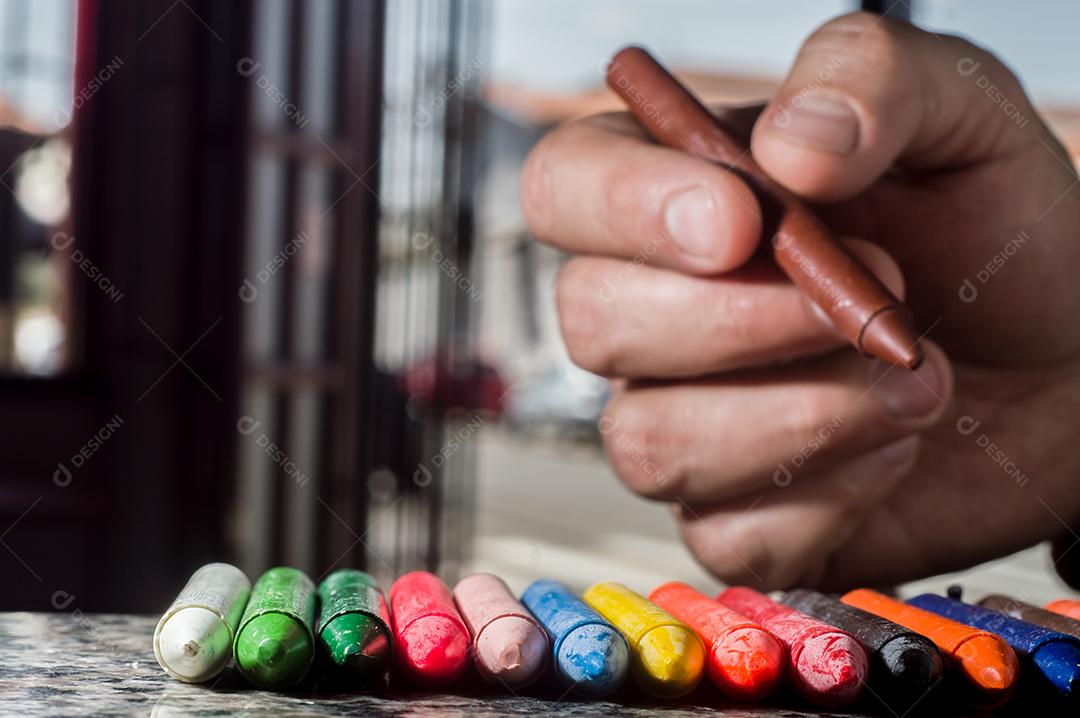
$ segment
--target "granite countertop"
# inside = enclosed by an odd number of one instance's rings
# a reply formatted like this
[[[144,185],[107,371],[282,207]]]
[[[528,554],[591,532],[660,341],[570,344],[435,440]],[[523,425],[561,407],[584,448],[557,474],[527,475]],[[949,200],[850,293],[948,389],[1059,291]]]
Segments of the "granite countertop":
[[[86,715],[219,716],[230,715],[321,716],[357,715],[402,716],[466,716],[470,718],[512,715],[542,715],[697,716],[717,713],[738,717],[839,715],[807,711],[797,701],[756,708],[722,705],[706,687],[679,704],[657,704],[626,689],[616,701],[576,701],[562,695],[549,681],[531,689],[526,696],[500,695],[477,682],[468,684],[457,693],[417,693],[385,686],[370,692],[343,693],[326,691],[312,682],[286,693],[257,691],[244,684],[232,667],[212,684],[188,685],[172,680],[160,669],[152,652],[152,636],[157,617],[104,614],[82,614],[78,611],[50,613],[0,613],[0,713],[25,717]],[[895,716],[891,711],[881,707],[865,715]]]

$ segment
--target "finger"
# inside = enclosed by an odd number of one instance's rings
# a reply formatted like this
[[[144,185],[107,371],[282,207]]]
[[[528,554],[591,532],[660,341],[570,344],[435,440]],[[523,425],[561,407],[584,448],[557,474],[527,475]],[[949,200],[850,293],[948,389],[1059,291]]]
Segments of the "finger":
[[[569,252],[628,258],[690,272],[711,274],[731,270],[746,261],[756,248],[760,233],[760,211],[755,196],[735,174],[720,166],[694,158],[688,154],[649,143],[629,115],[612,113],[571,122],[546,136],[529,154],[521,178],[521,203],[530,230],[540,239]]]
[[[808,38],[783,84],[758,121],[751,140],[754,157],[771,176],[794,191],[816,201],[849,198],[871,184],[899,159],[904,166],[919,168],[952,168],[1007,154],[1025,144],[1032,144],[1041,124],[1016,78],[993,55],[957,37],[935,35],[907,23],[888,20],[868,13],[853,13],[828,22]],[[988,98],[987,87],[993,85],[1002,103]],[[1017,118],[1035,118],[1034,123],[1018,122]]]
[[[858,456],[808,481],[707,508],[693,508],[686,504],[676,504],[680,533],[687,547],[704,566],[726,583],[752,585],[763,590],[782,589],[797,585],[813,585],[821,579],[831,553],[850,540],[863,524],[866,516],[884,500],[915,464],[921,442],[917,436],[909,436],[878,450]]]
[[[915,373],[848,353],[837,353],[804,365],[740,373],[691,383],[631,385],[609,402],[600,427],[609,461],[623,482],[639,494],[658,500],[678,500],[694,505],[726,500],[772,487],[807,481],[807,477],[932,425],[942,414],[952,394],[952,374],[947,357],[937,346],[927,341],[926,361]]]
[[[844,345],[844,340],[824,314],[808,301],[770,261],[757,257],[737,271],[717,277],[699,277],[609,258],[581,257],[572,260],[561,270],[556,287],[556,298],[563,338],[572,359],[585,370],[607,376],[669,378],[698,376],[803,357]],[[903,297],[904,287],[900,268],[883,249],[862,240],[848,240],[849,249],[898,296]]]

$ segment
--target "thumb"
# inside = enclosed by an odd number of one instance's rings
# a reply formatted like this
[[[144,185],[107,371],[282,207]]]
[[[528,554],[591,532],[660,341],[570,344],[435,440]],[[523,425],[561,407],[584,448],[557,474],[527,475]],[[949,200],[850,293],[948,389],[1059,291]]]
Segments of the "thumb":
[[[829,21],[808,38],[783,84],[757,122],[752,135],[753,156],[772,178],[804,197],[819,201],[842,200],[858,194],[896,163],[912,169],[947,169],[988,160],[1032,142],[1042,125],[1018,81],[994,56],[960,38],[936,35],[907,24],[859,12]]]

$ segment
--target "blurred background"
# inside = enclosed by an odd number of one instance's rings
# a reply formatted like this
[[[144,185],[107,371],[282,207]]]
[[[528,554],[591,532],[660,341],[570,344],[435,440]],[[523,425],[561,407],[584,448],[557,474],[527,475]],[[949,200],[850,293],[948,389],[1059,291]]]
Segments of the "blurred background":
[[[83,0],[0,0],[0,545],[1,609],[159,611],[200,563],[228,559],[254,575],[277,563],[296,565],[316,577],[343,565],[366,568],[385,581],[413,567],[440,570],[448,580],[477,568],[503,574],[515,589],[537,576],[557,576],[580,588],[600,575],[645,589],[664,578],[715,585],[678,541],[666,506],[637,500],[620,487],[604,461],[595,426],[607,396],[606,382],[571,366],[558,335],[551,286],[564,257],[529,240],[517,203],[517,177],[525,155],[546,130],[570,117],[619,106],[601,85],[604,62],[621,44],[646,43],[710,101],[748,102],[768,98],[806,35],[828,18],[861,7],[853,0]],[[1004,0],[894,0],[860,5],[938,31],[962,34],[1000,54],[1020,76],[1074,156],[1080,156],[1079,5],[1061,0],[1025,5]],[[1042,548],[963,573],[976,589],[1019,580],[1032,600],[1059,591]],[[940,589],[952,576],[921,583]]]

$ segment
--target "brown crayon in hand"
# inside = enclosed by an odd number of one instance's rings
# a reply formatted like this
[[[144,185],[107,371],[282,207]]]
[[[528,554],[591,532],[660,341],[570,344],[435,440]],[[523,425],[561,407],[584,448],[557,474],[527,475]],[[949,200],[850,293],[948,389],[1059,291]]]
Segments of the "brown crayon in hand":
[[[768,177],[752,158],[748,146],[731,135],[698,99],[641,47],[626,47],[615,55],[607,69],[607,84],[626,104],[631,113],[659,143],[729,167],[751,186],[763,210],[763,236],[769,240],[775,261],[792,282],[828,316],[840,333],[862,353],[910,369],[918,368],[924,357],[907,308],[841,244],[800,198]]]

